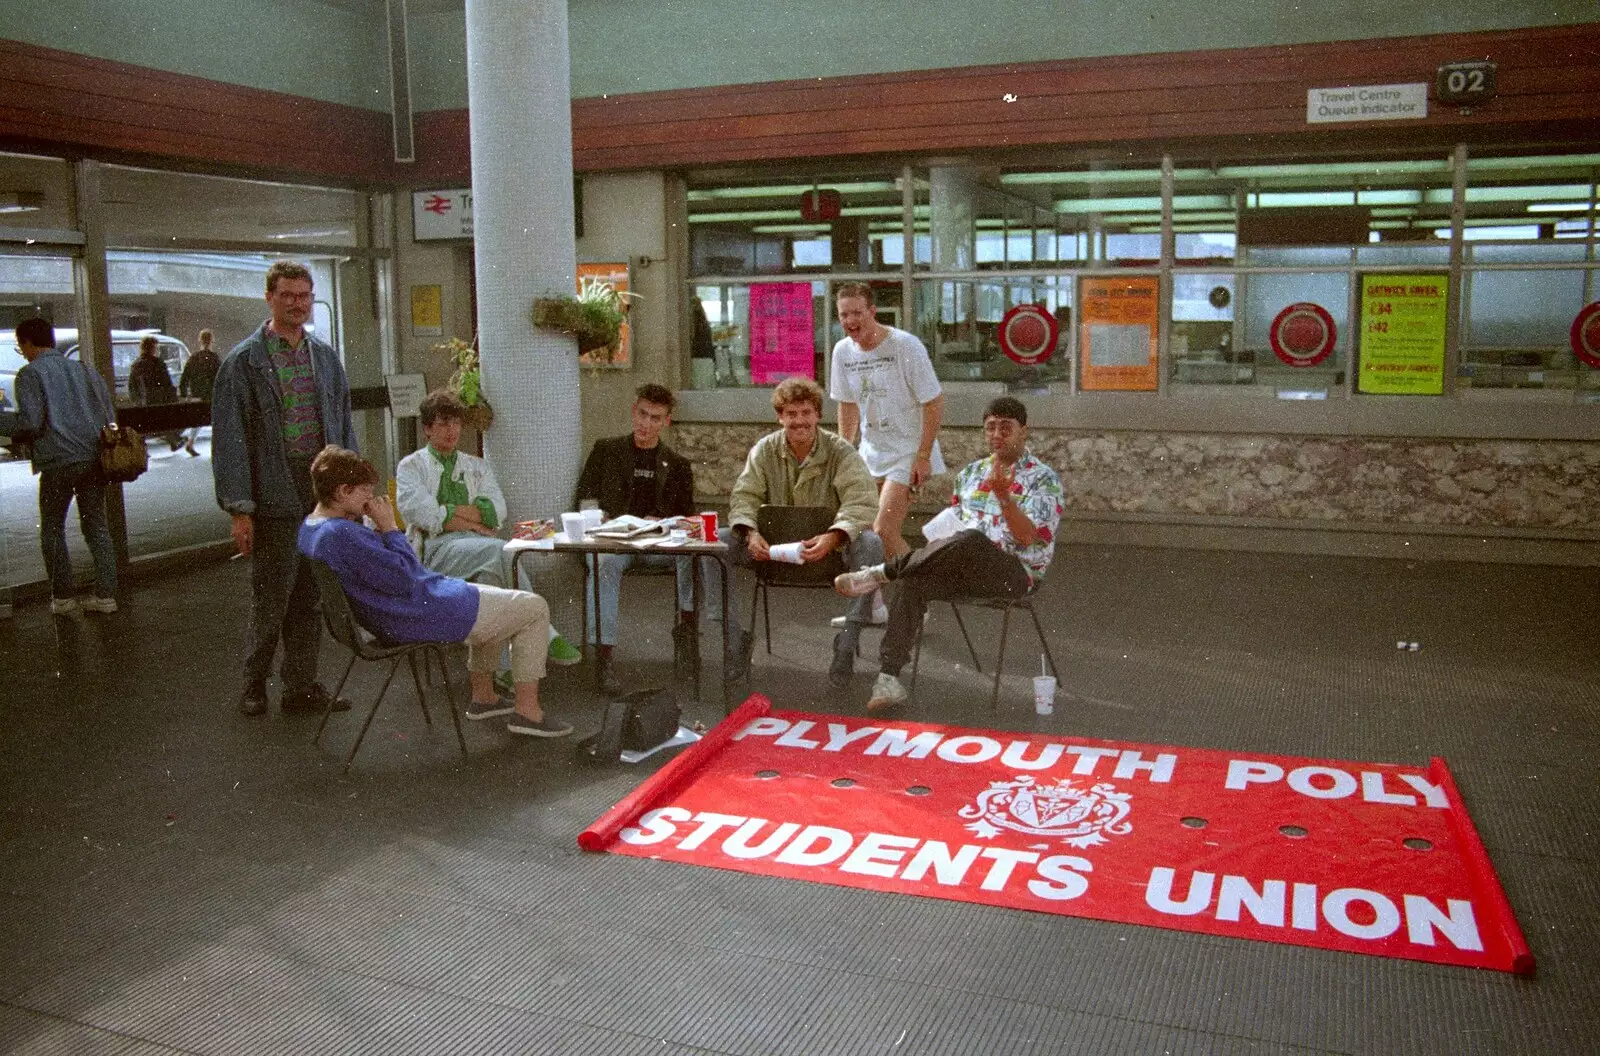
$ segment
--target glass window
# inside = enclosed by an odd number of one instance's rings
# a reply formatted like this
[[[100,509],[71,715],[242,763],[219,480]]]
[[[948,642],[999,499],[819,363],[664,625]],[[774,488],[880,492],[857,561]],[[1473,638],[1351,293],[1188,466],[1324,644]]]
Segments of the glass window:
[[[1352,328],[1349,317],[1350,275],[1346,272],[1316,272],[1312,273],[1254,273],[1235,276],[1241,306],[1237,340],[1246,362],[1253,364],[1255,384],[1276,392],[1320,392],[1332,396],[1342,391]],[[1317,360],[1319,343],[1331,337],[1333,346],[1323,359]],[[1335,331],[1330,335],[1317,327],[1323,321]]]
[[[691,287],[692,298],[704,315],[704,326],[697,317],[691,353],[691,388],[700,389],[771,386],[786,376],[807,376],[825,384],[824,351],[836,337],[831,328],[830,283],[819,281],[780,281],[749,283],[697,284]],[[876,288],[880,320],[898,324],[898,284]]]
[[[1008,276],[980,280],[920,280],[915,287],[917,314],[912,330],[926,345],[938,376],[945,381],[999,381],[1013,388],[1035,388],[1069,381],[1071,373],[1073,282],[1072,276]],[[1041,343],[1012,349],[1018,358],[1006,355],[1000,337],[1001,322],[1010,310],[1022,304],[1039,305],[1057,324],[1057,338],[1046,350]]]
[[[75,228],[72,172],[68,163],[59,159],[0,153],[0,228],[62,230]]]
[[[102,185],[107,241],[113,245],[142,245],[175,237],[253,243],[269,248],[273,243],[356,247],[363,227],[363,196],[356,191],[233,179],[114,166],[104,167]]]
[[[1533,241],[1567,238],[1585,239],[1591,237],[1589,227],[1595,214],[1595,176],[1600,164],[1600,155],[1474,156],[1467,161],[1465,237],[1474,242]]]
[[[809,271],[866,272],[901,268],[904,259],[902,194],[899,173],[870,173],[808,182],[748,179],[732,180],[719,175],[690,176],[687,196],[692,275],[729,277],[784,274]]]
[[[1173,292],[1168,343],[1170,381],[1179,384],[1241,385],[1254,383],[1255,378],[1255,355],[1248,348],[1236,346],[1235,308],[1236,300],[1236,277],[1231,273],[1201,273],[1183,271],[1173,275]]]

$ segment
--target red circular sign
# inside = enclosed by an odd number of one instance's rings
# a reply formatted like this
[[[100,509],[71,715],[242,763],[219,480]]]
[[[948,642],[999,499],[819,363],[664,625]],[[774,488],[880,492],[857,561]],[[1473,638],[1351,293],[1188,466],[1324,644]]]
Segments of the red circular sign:
[[[1011,308],[1002,319],[999,329],[999,342],[1004,355],[1021,365],[1033,365],[1049,360],[1055,349],[1059,333],[1059,327],[1054,317],[1038,304],[1024,304]]]
[[[1579,311],[1573,322],[1570,332],[1571,347],[1578,358],[1591,368],[1600,368],[1600,300],[1589,304]]]
[[[1300,302],[1286,307],[1274,319],[1269,329],[1269,339],[1273,351],[1280,360],[1293,367],[1308,367],[1318,365],[1333,352],[1337,336],[1337,327],[1330,313],[1319,305],[1309,302]]]

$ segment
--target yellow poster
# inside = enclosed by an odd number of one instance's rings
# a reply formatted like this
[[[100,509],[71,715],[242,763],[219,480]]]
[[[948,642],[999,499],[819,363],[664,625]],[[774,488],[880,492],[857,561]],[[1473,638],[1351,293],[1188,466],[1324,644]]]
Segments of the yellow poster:
[[[624,311],[628,303],[629,283],[629,270],[628,263],[579,263],[577,267],[578,293],[587,279],[607,282],[623,296]],[[617,351],[609,360],[588,352],[579,356],[580,365],[594,367],[631,368],[631,325],[625,321],[621,325]]]
[[[411,307],[413,334],[417,336],[442,336],[442,288],[438,285],[413,285],[411,289]]]
[[[1159,383],[1157,364],[1159,301],[1159,279],[1153,276],[1095,277],[1081,279],[1079,294],[1080,347],[1080,386],[1083,390],[1120,391],[1156,391]]]
[[[1443,394],[1447,314],[1447,276],[1440,273],[1415,274],[1369,274],[1362,276],[1359,348],[1358,392],[1377,394]]]

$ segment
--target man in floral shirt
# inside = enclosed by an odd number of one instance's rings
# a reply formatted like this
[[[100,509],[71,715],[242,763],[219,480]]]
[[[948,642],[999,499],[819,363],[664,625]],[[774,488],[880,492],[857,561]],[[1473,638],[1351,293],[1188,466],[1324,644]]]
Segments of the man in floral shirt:
[[[907,661],[929,601],[971,598],[1020,598],[1037,588],[1051,561],[1061,514],[1062,489],[1058,475],[1027,450],[1027,409],[1020,401],[1010,396],[994,399],[983,412],[984,433],[991,455],[966,466],[958,476],[951,504],[959,529],[918,550],[836,578],[835,589],[847,596],[862,597],[890,582],[897,583],[880,652],[881,670],[867,705],[868,713],[879,713],[904,703],[909,695],[897,676]]]

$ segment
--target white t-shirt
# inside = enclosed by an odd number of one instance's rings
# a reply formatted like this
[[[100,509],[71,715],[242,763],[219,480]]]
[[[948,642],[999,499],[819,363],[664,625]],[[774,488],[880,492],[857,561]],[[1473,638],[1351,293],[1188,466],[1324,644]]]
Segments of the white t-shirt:
[[[856,404],[860,412],[861,436],[859,450],[873,477],[885,477],[897,464],[909,465],[919,448],[922,430],[922,405],[938,397],[942,390],[925,347],[917,337],[898,328],[886,327],[887,335],[872,351],[863,350],[855,340],[846,336],[835,345],[831,363],[829,396],[837,402]],[[946,468],[936,439],[931,452],[932,471],[941,474]]]

